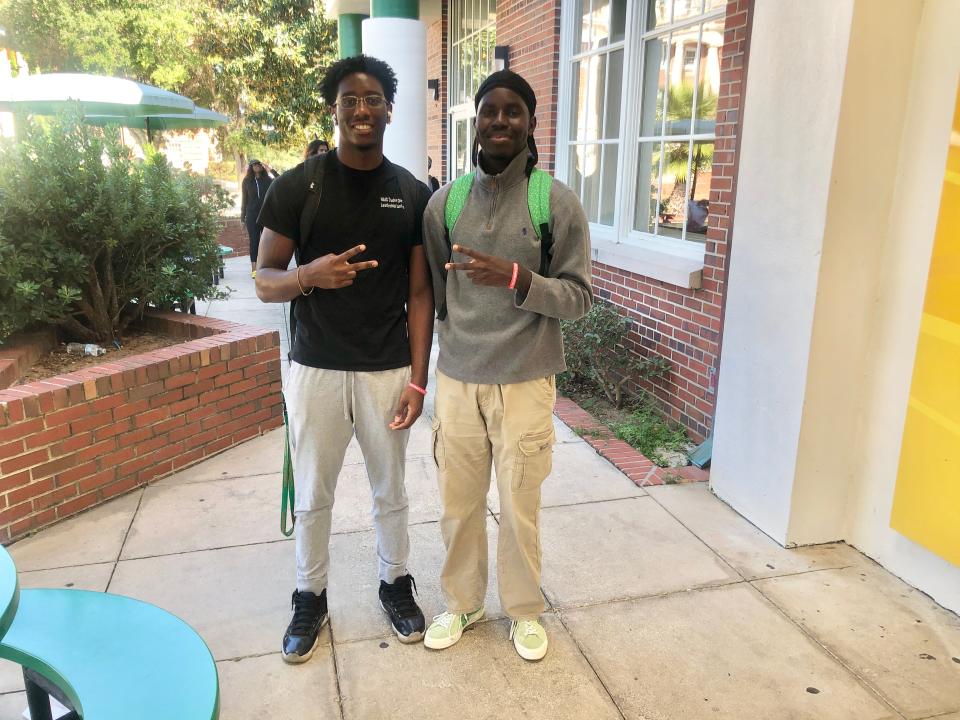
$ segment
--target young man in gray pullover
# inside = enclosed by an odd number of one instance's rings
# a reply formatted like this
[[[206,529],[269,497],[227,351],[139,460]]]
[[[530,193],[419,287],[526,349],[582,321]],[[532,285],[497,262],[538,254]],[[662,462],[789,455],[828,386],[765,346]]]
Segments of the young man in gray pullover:
[[[440,317],[434,452],[443,507],[441,529],[447,552],[441,578],[447,611],[436,618],[423,639],[427,648],[442,649],[457,643],[464,629],[482,617],[487,581],[486,499],[492,462],[495,467],[501,508],[497,564],[498,587],[503,610],[512,620],[510,636],[518,653],[527,660],[540,660],[547,652],[548,638],[538,619],[545,607],[540,588],[541,554],[539,531],[540,485],[551,471],[554,436],[552,413],[555,397],[554,374],[565,369],[560,319],[574,320],[586,314],[592,303],[588,222],[576,194],[556,180],[549,191],[552,258],[542,267],[541,246],[528,206],[528,182],[538,158],[534,141],[536,98],[529,84],[514,72],[502,71],[492,74],[476,92],[475,179],[454,228],[446,235],[445,210],[451,184],[434,194],[424,216],[424,241]]]

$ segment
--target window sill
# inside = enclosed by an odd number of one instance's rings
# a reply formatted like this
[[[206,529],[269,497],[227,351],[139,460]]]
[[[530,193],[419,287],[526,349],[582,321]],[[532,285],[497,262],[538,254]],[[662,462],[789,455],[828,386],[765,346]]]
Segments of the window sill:
[[[689,251],[678,248],[644,246],[641,241],[637,244],[618,243],[607,238],[597,237],[598,233],[592,233],[591,246],[591,257],[594,261],[619,268],[634,273],[666,282],[681,288],[700,289],[702,282],[702,273],[704,266],[703,256],[693,257]]]

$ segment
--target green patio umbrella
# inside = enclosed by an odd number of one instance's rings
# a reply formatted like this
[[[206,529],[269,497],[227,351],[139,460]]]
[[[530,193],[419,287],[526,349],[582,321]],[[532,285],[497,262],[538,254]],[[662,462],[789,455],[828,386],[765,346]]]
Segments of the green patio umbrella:
[[[226,115],[205,108],[197,107],[192,112],[184,114],[148,114],[135,116],[99,115],[85,115],[85,122],[100,126],[117,125],[129,128],[145,129],[149,131],[213,127],[228,123],[230,118]]]
[[[54,73],[18,77],[0,84],[0,111],[19,111],[43,115],[52,115],[79,106],[85,115],[101,115],[135,117],[156,114],[189,114],[195,109],[194,102],[188,98],[166,90],[127,79],[86,74]]]
[[[84,122],[99,126],[119,126],[129,128],[145,129],[151,142],[154,131],[177,129],[206,128],[226,124],[231,120],[228,116],[208,109],[197,107],[192,112],[184,114],[147,114],[135,116],[101,115],[85,115]]]

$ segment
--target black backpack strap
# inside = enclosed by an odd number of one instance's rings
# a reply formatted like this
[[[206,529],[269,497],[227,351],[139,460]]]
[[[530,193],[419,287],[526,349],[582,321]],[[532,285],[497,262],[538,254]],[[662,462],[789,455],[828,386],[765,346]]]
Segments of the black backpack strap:
[[[548,277],[550,265],[553,255],[553,238],[547,222],[540,225],[540,261],[539,274],[543,277]]]
[[[304,169],[307,182],[307,194],[301,212],[299,227],[300,232],[294,248],[294,256],[298,266],[301,261],[301,249],[309,240],[314,222],[316,218],[322,196],[326,159],[324,155],[315,155],[307,159],[304,163]],[[295,298],[290,301],[289,314],[290,338],[288,358],[292,353],[295,343],[296,331],[296,320],[295,305],[299,298]]]

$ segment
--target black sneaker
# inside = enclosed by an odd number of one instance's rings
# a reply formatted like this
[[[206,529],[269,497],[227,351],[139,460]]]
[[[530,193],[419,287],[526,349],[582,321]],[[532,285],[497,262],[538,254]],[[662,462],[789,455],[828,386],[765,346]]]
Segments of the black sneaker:
[[[283,660],[288,663],[303,663],[310,659],[318,639],[319,631],[328,620],[326,594],[325,589],[319,596],[307,591],[294,591],[292,598],[293,617],[283,638],[282,653]]]
[[[387,614],[398,639],[403,643],[415,643],[422,639],[425,628],[425,619],[413,596],[416,587],[414,579],[410,574],[398,578],[391,585],[381,580],[379,590],[379,596],[381,607]]]

